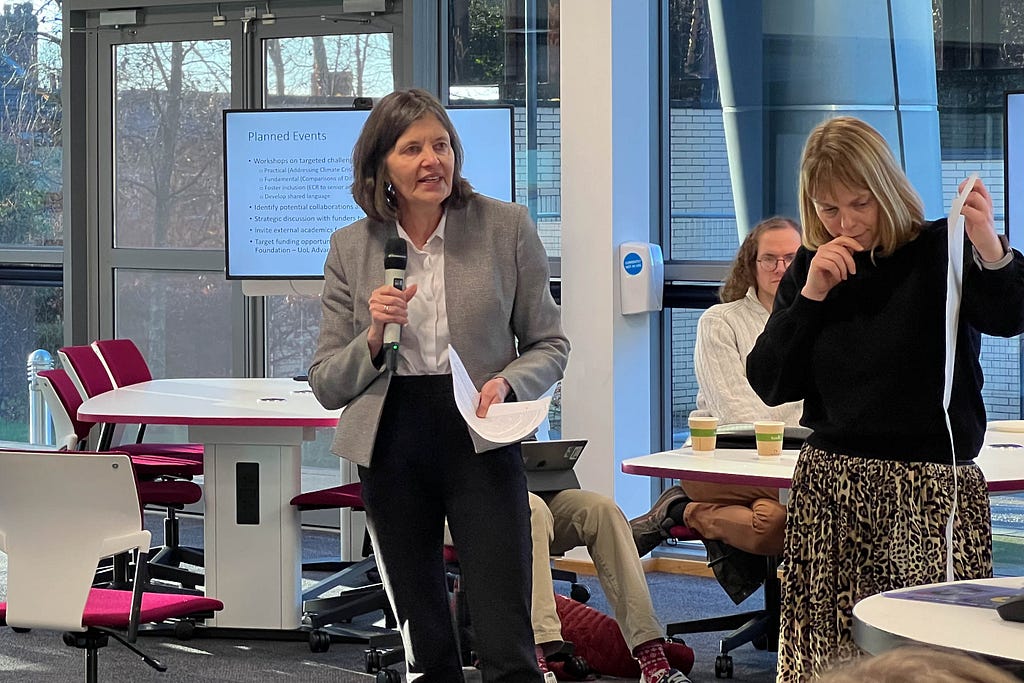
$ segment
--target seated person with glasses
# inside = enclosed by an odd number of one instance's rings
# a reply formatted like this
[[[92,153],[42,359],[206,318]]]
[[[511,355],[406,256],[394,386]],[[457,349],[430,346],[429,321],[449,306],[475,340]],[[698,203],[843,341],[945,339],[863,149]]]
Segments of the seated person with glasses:
[[[746,358],[769,318],[778,286],[801,244],[799,224],[785,217],[772,217],[757,224],[743,241],[719,294],[722,302],[707,309],[698,321],[693,361],[698,382],[697,408],[691,415],[718,417],[719,425],[750,423],[756,420],[778,420],[795,427],[802,414],[802,401],[769,408],[754,392],[746,379]],[[706,542],[712,561],[720,554],[733,554],[714,540],[755,555],[776,555],[782,552],[786,513],[777,489],[685,481],[664,491],[650,512],[630,521],[640,556],[656,548],[675,524],[688,527],[712,544]],[[745,580],[739,580],[727,565],[715,562],[716,576],[737,603],[758,587],[764,572],[764,562],[751,558]],[[734,577],[725,581],[720,569]]]

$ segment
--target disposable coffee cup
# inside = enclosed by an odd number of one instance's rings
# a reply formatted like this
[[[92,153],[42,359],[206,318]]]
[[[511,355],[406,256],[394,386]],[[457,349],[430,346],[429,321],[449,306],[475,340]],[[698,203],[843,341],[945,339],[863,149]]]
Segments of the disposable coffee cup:
[[[754,427],[757,452],[760,457],[776,457],[780,456],[782,451],[785,423],[781,421],[754,421]]]
[[[692,450],[697,454],[711,454],[715,452],[718,419],[714,417],[690,417],[689,422]]]

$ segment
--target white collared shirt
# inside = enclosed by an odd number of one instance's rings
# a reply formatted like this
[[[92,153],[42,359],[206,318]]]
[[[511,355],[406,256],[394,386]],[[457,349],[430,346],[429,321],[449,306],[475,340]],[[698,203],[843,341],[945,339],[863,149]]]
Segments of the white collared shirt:
[[[408,246],[405,279],[405,287],[418,286],[416,294],[408,303],[408,313],[409,323],[402,328],[397,375],[431,375],[446,374],[450,372],[448,349],[450,338],[446,305],[444,271],[444,237],[447,215],[446,211],[435,230],[421,249],[417,248],[399,223],[397,234],[406,241]]]

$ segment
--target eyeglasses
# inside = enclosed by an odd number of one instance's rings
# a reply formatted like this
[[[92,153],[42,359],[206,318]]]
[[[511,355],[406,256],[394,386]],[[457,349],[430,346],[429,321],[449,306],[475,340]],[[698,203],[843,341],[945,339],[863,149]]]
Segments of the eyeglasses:
[[[796,255],[788,255],[784,257],[763,256],[757,259],[757,262],[761,269],[767,272],[775,272],[777,269],[780,262],[784,263],[787,269],[792,263]]]

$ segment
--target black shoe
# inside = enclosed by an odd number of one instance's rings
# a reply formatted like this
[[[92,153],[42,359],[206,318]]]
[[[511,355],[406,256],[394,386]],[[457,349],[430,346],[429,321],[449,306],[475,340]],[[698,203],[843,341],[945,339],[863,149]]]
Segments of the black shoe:
[[[677,503],[688,500],[682,488],[677,485],[664,491],[649,511],[631,520],[630,524],[634,541],[636,545],[638,553],[641,557],[649,553],[668,537],[671,527],[682,523],[682,520],[673,520],[668,514],[669,509]]]

